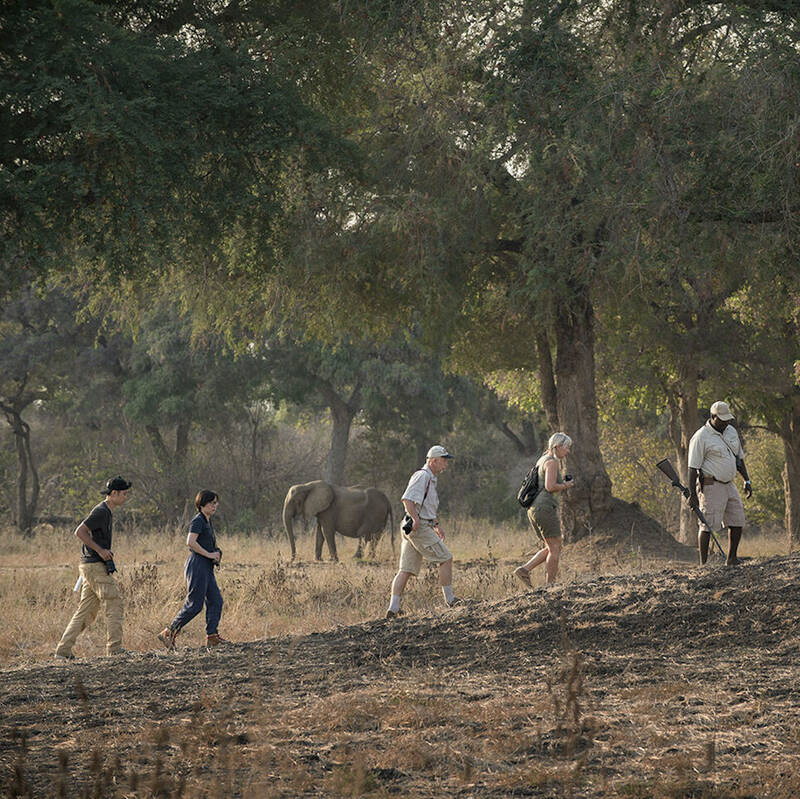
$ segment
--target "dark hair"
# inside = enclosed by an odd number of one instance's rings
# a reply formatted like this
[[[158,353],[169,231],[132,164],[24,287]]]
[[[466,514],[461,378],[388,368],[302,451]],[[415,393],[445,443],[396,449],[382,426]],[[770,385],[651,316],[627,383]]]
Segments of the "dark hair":
[[[200,511],[202,507],[218,499],[218,495],[214,492],[207,489],[202,489],[197,495],[195,501],[195,505],[198,511]]]

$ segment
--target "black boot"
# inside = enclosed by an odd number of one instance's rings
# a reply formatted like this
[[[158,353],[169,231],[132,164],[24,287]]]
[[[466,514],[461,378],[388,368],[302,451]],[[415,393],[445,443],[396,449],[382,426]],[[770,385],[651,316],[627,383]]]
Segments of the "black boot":
[[[729,548],[726,565],[738,565],[740,561],[738,559],[737,552],[742,533],[742,527],[729,527]]]
[[[700,563],[703,564],[707,563],[711,535],[710,531],[700,531],[699,536],[699,549]]]

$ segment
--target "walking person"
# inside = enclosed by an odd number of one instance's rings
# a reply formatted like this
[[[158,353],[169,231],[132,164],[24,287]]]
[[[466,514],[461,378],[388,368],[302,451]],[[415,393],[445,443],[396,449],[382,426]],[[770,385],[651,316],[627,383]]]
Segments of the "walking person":
[[[734,482],[737,471],[744,477],[744,493],[747,498],[752,497],[752,487],[744,461],[744,452],[737,432],[731,423],[734,418],[727,403],[718,400],[710,407],[710,419],[691,437],[688,454],[689,478],[689,505],[702,511],[710,528],[699,523],[699,555],[701,564],[706,564],[712,531],[728,526],[729,546],[726,565],[738,565],[738,547],[746,519],[742,500]],[[698,498],[698,483],[700,494]]]
[[[107,627],[106,655],[115,655],[123,653],[122,645],[123,625],[123,603],[116,580],[112,575],[116,570],[113,560],[112,543],[112,531],[113,511],[122,506],[127,498],[127,493],[132,484],[120,476],[108,480],[101,494],[107,495],[105,500],[95,506],[87,517],[77,527],[73,534],[81,541],[82,558],[79,567],[80,600],[77,608],[66,628],[55,651],[55,657],[69,659],[75,658],[72,651],[79,634],[93,622],[98,612],[102,607]]]
[[[181,629],[199,613],[206,604],[206,646],[210,648],[226,642],[219,636],[218,627],[223,605],[222,597],[215,577],[214,568],[221,560],[221,551],[217,546],[211,519],[218,509],[218,496],[215,492],[205,489],[196,494],[195,505],[198,512],[190,523],[187,543],[190,553],[185,564],[185,574],[187,585],[187,597],[183,606],[171,623],[157,636],[167,649],[174,649],[176,638]]]
[[[569,489],[574,482],[570,476],[563,478],[561,467],[572,446],[572,440],[566,433],[558,432],[551,435],[546,449],[536,464],[540,489],[527,513],[530,523],[543,542],[543,547],[526,563],[516,568],[514,573],[526,586],[531,587],[530,572],[540,564],[545,563],[546,584],[551,584],[556,580],[562,543],[562,534],[559,513],[561,494]]]
[[[411,523],[404,519],[401,551],[398,571],[392,583],[390,604],[385,618],[393,618],[401,614],[400,603],[409,578],[418,575],[424,561],[437,563],[439,567],[439,579],[446,606],[452,607],[463,602],[454,596],[452,585],[452,569],[453,557],[445,543],[445,534],[438,519],[438,477],[447,467],[448,461],[454,457],[442,446],[436,445],[428,450],[425,466],[413,473],[402,497],[402,502]]]

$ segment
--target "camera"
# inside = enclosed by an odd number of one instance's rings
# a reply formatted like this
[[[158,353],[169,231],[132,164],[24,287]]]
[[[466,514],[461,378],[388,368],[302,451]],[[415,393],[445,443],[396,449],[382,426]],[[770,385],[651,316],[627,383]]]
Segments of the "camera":
[[[221,562],[222,556],[222,551],[221,549],[217,547],[215,551],[219,552],[219,559],[214,562],[214,567],[219,568]]]
[[[564,478],[565,482],[568,481],[570,481],[574,479],[572,475],[570,474],[566,474]]]
[[[112,574],[117,571],[116,567],[114,563],[113,559],[108,559],[110,560],[104,561],[107,574]]]
[[[407,512],[404,516],[403,521],[401,527],[402,531],[406,534],[410,534],[413,528],[413,519]]]

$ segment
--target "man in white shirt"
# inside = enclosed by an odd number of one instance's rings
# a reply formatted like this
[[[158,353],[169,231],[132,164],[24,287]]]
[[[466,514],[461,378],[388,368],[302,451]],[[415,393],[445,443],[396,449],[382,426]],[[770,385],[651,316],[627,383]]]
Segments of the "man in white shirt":
[[[744,452],[738,434],[730,423],[734,418],[726,402],[718,401],[711,406],[709,421],[694,434],[690,442],[688,459],[689,473],[689,503],[692,508],[700,508],[706,518],[710,529],[701,523],[699,531],[699,544],[700,560],[703,565],[707,561],[711,532],[727,525],[729,533],[729,548],[726,562],[729,566],[738,564],[737,551],[745,521],[745,511],[740,495],[733,481],[737,471],[744,477],[744,494],[748,499],[752,494],[752,488],[744,461]],[[698,482],[701,494],[698,499]]]
[[[425,466],[413,473],[401,500],[412,525],[408,531],[403,530],[399,569],[392,583],[390,604],[385,618],[393,618],[401,614],[400,601],[409,578],[418,575],[423,561],[438,563],[440,582],[446,605],[451,607],[462,602],[454,596],[452,586],[452,555],[444,543],[445,535],[437,518],[439,501],[437,489],[438,475],[445,470],[452,456],[443,446],[435,445],[428,451]]]

